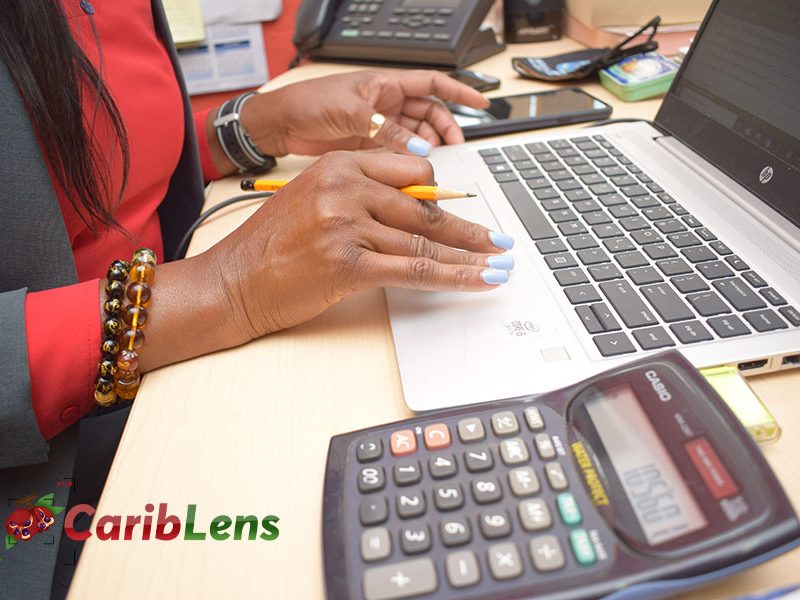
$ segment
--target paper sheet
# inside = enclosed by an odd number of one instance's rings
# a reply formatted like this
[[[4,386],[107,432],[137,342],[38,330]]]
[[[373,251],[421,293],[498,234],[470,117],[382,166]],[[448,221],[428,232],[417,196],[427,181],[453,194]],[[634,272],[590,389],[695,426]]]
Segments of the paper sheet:
[[[248,23],[274,20],[278,18],[282,11],[282,0],[201,0],[203,17],[206,24],[219,24],[223,23],[232,24]]]
[[[163,0],[164,8],[174,42],[177,47],[198,44],[204,40],[205,34],[200,4],[198,0]]]
[[[206,42],[199,47],[179,50],[179,59],[189,93],[196,94],[257,87],[264,84],[268,79],[268,71],[261,25],[257,23],[246,25],[215,25],[206,27]]]

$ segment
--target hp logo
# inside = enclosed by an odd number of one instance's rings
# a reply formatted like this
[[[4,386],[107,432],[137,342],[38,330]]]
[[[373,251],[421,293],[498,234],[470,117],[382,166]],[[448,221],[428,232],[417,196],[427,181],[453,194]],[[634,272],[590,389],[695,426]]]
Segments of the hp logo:
[[[770,166],[765,166],[761,171],[759,175],[759,180],[761,184],[766,184],[772,179],[773,175],[773,168]]]

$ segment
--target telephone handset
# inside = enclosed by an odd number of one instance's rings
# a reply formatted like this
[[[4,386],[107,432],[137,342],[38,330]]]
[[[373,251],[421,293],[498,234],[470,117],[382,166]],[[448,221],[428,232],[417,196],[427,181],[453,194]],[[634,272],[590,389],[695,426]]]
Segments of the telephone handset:
[[[491,28],[481,28],[481,24],[492,5],[494,0],[304,0],[296,13],[296,28],[293,40],[300,56],[307,54],[319,59],[352,62],[424,65],[453,68],[466,66],[504,50],[504,45],[497,42]]]

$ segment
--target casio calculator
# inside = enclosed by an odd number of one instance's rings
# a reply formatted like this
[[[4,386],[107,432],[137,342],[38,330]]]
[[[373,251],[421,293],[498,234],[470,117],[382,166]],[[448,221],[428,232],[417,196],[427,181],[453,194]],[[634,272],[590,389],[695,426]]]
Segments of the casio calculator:
[[[323,531],[328,599],[386,600],[417,597],[441,599],[594,598],[656,598],[729,575],[799,546],[800,526],[792,506],[759,449],[714,390],[680,353],[673,351],[634,362],[554,392],[462,407],[333,437],[329,446],[323,510]]]

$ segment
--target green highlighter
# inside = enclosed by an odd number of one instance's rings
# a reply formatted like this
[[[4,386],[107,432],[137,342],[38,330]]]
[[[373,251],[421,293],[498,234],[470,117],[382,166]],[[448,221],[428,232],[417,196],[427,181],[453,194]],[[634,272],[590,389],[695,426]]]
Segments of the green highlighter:
[[[718,393],[749,432],[756,442],[763,443],[777,441],[781,434],[781,428],[769,410],[755,394],[736,366],[719,366],[700,369],[700,372]]]
[[[627,57],[616,63],[600,70],[599,74],[602,84],[610,91],[620,98],[626,101],[636,101],[659,95],[667,92],[679,68],[678,64],[655,52],[648,52]]]

